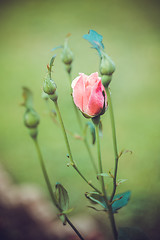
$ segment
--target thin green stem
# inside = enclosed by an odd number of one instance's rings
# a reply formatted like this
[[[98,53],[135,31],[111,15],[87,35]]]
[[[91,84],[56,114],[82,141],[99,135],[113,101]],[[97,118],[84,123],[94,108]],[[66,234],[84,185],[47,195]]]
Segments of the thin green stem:
[[[73,167],[77,172],[83,179],[86,183],[96,191],[100,193],[101,193],[94,185],[89,182],[79,170],[76,165],[73,159],[69,143],[68,139],[64,125],[61,114],[59,108],[57,101],[54,101],[57,113],[60,123],[64,137],[65,141],[69,156],[71,163],[71,164]]]
[[[93,157],[90,147],[86,138],[83,139],[85,140],[83,140],[89,155],[91,163],[95,171],[96,175],[98,174],[98,171]],[[77,119],[78,122],[80,127],[81,133],[83,133],[83,126],[79,112],[76,106],[72,100],[74,108]],[[68,73],[69,78],[70,88],[71,94],[72,92],[71,82],[72,83],[71,73]]]
[[[106,205],[107,205],[108,209],[109,216],[111,224],[113,235],[115,240],[119,239],[118,238],[118,233],[116,227],[114,216],[112,211],[112,207],[111,205],[109,200],[108,202],[107,192],[106,192],[104,180],[103,176],[100,176],[101,185],[102,191]],[[96,133],[97,147],[98,158],[99,168],[99,173],[102,174],[103,172],[102,162],[101,157],[100,142],[99,135],[99,123],[97,124],[95,124]]]
[[[53,192],[51,183],[50,182],[47,172],[43,159],[40,149],[37,139],[34,139],[35,146],[38,154],[38,157],[42,170],[44,176],[48,189],[49,192],[52,200],[54,204],[58,209],[59,211],[63,211],[62,210],[58,204]]]
[[[110,113],[111,125],[112,130],[113,146],[114,150],[115,162],[114,174],[113,183],[113,189],[110,201],[112,201],[115,194],[117,185],[116,184],[117,175],[118,165],[118,152],[117,143],[116,134],[115,123],[113,109],[111,97],[111,94],[109,89],[107,86],[106,90],[108,101],[109,109]]]
[[[38,154],[38,157],[42,170],[44,176],[48,189],[49,192],[54,205],[55,205],[60,212],[62,212],[62,210],[58,204],[53,192],[51,183],[50,182],[48,175],[43,159],[40,149],[37,139],[33,139],[35,144],[36,149]],[[65,217],[67,222],[71,227],[77,235],[81,240],[85,240],[84,239],[76,228],[68,218],[65,214]]]

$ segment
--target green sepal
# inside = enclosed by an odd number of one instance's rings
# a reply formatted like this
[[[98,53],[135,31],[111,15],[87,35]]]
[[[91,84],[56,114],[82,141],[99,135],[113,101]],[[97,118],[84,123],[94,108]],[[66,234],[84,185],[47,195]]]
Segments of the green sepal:
[[[55,55],[51,58],[49,66],[51,72],[53,65],[56,55]]]
[[[21,104],[26,107],[28,109],[32,109],[33,107],[33,95],[30,89],[26,87],[22,87],[23,91],[22,95],[24,100],[24,103]]]
[[[66,225],[67,221],[66,223],[66,216],[63,214],[59,214],[59,217],[63,224],[64,225]]]
[[[69,207],[69,198],[68,194],[66,190],[62,185],[63,184],[57,183],[56,183],[55,187],[56,189],[56,193],[55,191],[57,201],[59,205],[62,210],[62,212],[65,211],[67,211]]]
[[[84,137],[86,137],[88,127],[89,127],[92,138],[92,144],[95,144],[96,137],[95,134],[95,128],[93,123],[91,122],[87,122],[85,126],[84,133]]]

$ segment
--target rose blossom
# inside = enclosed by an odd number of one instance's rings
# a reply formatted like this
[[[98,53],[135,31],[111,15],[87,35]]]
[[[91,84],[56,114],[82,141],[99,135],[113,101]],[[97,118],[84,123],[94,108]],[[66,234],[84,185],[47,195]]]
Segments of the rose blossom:
[[[80,110],[84,115],[86,117],[94,117],[100,114],[106,110],[107,108],[107,94],[106,94],[104,86],[102,84],[101,79],[102,78],[98,77],[98,72],[95,72],[88,76],[83,73],[80,73],[78,77],[74,79],[72,83],[73,93],[73,99],[75,104]]]

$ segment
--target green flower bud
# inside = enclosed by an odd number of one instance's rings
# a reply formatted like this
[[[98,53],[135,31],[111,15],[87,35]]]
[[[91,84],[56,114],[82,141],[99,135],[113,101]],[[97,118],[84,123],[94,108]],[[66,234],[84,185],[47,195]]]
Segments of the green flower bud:
[[[64,45],[64,46],[61,57],[63,62],[65,63],[63,64],[70,65],[72,63],[73,59],[73,54],[69,47],[68,46],[68,38],[66,38]]]
[[[36,139],[37,135],[38,135],[38,131],[37,128],[31,128],[30,130],[29,128],[29,133],[32,138],[35,139]]]
[[[100,65],[100,73],[103,75],[112,75],[112,74],[115,70],[115,65],[114,63],[108,55],[103,52],[102,55]]]
[[[51,80],[49,76],[47,76],[47,77],[44,81],[43,85],[43,89],[46,94],[51,95],[55,93],[57,87],[56,86],[56,85],[52,79]]]
[[[26,127],[31,128],[36,128],[40,121],[39,115],[32,109],[28,109],[25,113],[24,118],[24,123]]]
[[[107,88],[111,81],[112,77],[112,75],[102,75],[101,79],[102,81],[103,86],[106,88]]]
[[[58,95],[56,91],[54,94],[50,95],[49,96],[52,101],[57,101],[58,97]]]

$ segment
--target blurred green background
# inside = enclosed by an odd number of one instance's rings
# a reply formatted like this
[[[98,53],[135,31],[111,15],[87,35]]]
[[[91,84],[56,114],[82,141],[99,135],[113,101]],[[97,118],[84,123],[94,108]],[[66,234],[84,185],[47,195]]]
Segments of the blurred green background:
[[[75,209],[72,215],[82,211],[93,214],[92,210],[87,210],[88,203],[84,196],[84,192],[91,190],[71,167],[66,167],[67,160],[66,156],[67,152],[61,131],[52,121],[47,114],[47,109],[44,101],[41,97],[43,80],[46,73],[46,66],[52,55],[51,49],[63,43],[67,33],[71,33],[69,44],[75,55],[72,74],[73,80],[81,72],[88,74],[99,70],[99,59],[96,51],[91,49],[89,43],[81,37],[91,28],[103,35],[103,41],[106,50],[116,64],[116,69],[111,86],[116,122],[117,134],[119,151],[123,149],[129,149],[133,151],[133,155],[127,154],[120,159],[118,175],[119,179],[129,179],[118,188],[118,192],[130,189],[132,193],[132,197],[127,207],[121,210],[115,218],[120,226],[139,226],[148,233],[151,239],[158,239],[158,225],[160,220],[158,214],[160,203],[160,176],[159,172],[160,166],[159,158],[160,154],[159,146],[160,132],[160,100],[159,61],[160,53],[159,43],[160,39],[159,12],[159,1],[136,1],[124,0],[102,1],[85,0],[77,1],[72,0],[48,1],[1,1],[0,14],[1,35],[0,40],[0,80],[1,84],[0,91],[1,114],[0,121],[0,159],[18,183],[28,182],[37,184],[47,193],[34,146],[23,123],[24,108],[19,105],[22,101],[22,86],[27,86],[33,91],[35,108],[40,115],[41,121],[39,128],[39,142],[53,185],[58,181],[65,185],[69,192],[71,205]],[[80,133],[72,105],[67,76],[60,58],[60,51],[57,50],[54,72],[54,79],[58,88],[60,107],[66,127],[74,132]],[[114,161],[109,115],[108,112],[102,117],[103,125],[102,154],[105,171],[113,169]],[[82,142],[69,138],[74,157],[79,167],[87,177],[97,184],[95,176],[86,151]],[[91,146],[93,153],[96,160],[96,146]],[[50,102],[50,108],[55,107]]]

